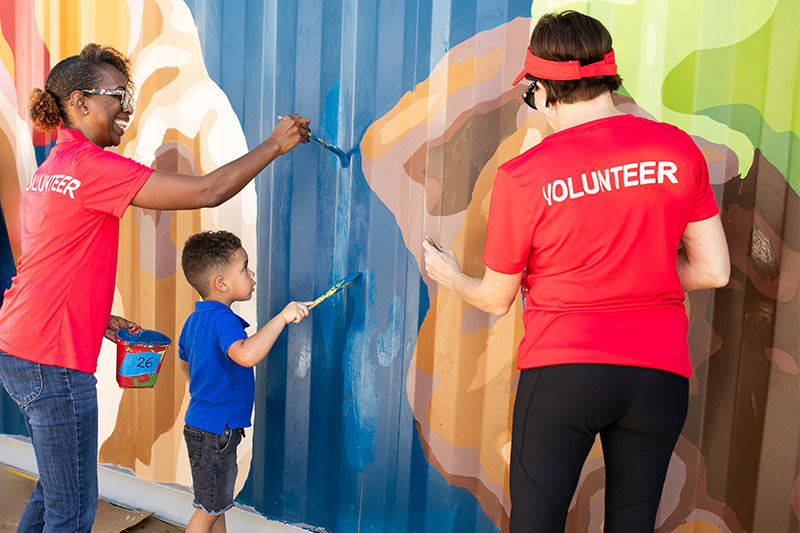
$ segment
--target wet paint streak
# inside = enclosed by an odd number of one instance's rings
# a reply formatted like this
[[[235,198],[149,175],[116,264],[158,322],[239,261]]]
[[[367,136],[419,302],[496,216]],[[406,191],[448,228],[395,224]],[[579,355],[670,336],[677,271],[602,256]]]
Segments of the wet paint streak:
[[[367,306],[357,310],[348,332],[343,354],[343,367],[345,379],[343,404],[342,408],[344,413],[346,454],[351,467],[360,472],[374,458],[373,445],[374,435],[377,423],[377,411],[379,396],[374,366],[371,362],[373,339],[378,329],[378,323],[374,316],[373,298],[375,286],[374,276],[368,272],[365,276]]]
[[[378,337],[376,342],[378,363],[382,366],[388,367],[400,352],[402,344],[403,326],[403,308],[399,297],[394,294],[385,325]]]

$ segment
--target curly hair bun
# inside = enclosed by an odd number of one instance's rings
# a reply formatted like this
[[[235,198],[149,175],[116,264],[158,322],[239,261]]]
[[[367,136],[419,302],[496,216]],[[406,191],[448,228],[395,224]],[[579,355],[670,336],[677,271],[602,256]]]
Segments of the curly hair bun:
[[[35,127],[40,130],[46,132],[50,132],[56,130],[61,123],[61,117],[58,105],[55,98],[50,92],[44,91],[38,88],[34,88],[31,93],[28,100],[28,109],[29,115]]]

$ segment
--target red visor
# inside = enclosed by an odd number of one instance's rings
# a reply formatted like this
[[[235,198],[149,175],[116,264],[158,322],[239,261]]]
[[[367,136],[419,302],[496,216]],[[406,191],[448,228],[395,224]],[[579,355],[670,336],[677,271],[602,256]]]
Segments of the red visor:
[[[613,48],[603,56],[603,60],[583,66],[577,60],[559,61],[553,61],[541,58],[535,55],[528,48],[524,68],[514,80],[513,85],[517,84],[528,74],[536,78],[561,81],[566,80],[575,80],[588,77],[607,76],[613,76],[617,74],[617,66],[615,61]]]

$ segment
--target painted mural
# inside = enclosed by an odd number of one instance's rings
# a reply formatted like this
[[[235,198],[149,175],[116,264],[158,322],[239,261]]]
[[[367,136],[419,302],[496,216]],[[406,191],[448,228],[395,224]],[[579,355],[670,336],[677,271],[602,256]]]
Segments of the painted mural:
[[[0,274],[6,287],[19,251],[19,194],[54,139],[31,129],[24,110],[30,88],[42,85],[49,67],[92,41],[113,45],[132,59],[137,113],[117,151],[153,167],[198,174],[212,170],[265,139],[279,116],[296,111],[310,117],[312,132],[344,149],[352,157],[350,168],[317,145],[301,146],[272,165],[236,198],[216,209],[180,213],[130,208],[123,219],[115,312],[176,338],[197,297],[177,267],[185,237],[203,229],[224,228],[241,235],[257,273],[258,297],[237,310],[251,323],[264,323],[290,299],[312,299],[352,272],[363,272],[356,281],[315,308],[310,319],[286,331],[257,371],[254,424],[239,452],[238,501],[271,518],[331,532],[371,531],[507,531],[510,421],[517,376],[514,359],[523,328],[518,304],[503,318],[487,316],[431,283],[422,267],[420,242],[426,234],[456,251],[468,274],[479,275],[489,198],[497,165],[536,144],[549,133],[543,117],[521,104],[522,89],[509,84],[522,63],[533,20],[553,9],[576,9],[600,19],[611,31],[624,85],[614,102],[625,112],[673,123],[690,132],[706,158],[731,251],[732,281],[723,290],[691,292],[686,299],[693,366],[689,417],[671,463],[657,524],[659,532],[800,532],[800,296],[800,45],[793,25],[800,19],[800,1],[552,0],[354,2],[317,0],[246,2],[215,0],[108,0],[55,4],[44,1],[0,0]],[[114,345],[105,343],[99,364],[100,462],[117,465],[146,480],[188,486],[191,482],[181,431],[189,390],[167,351],[155,389],[122,391],[114,379]],[[568,532],[602,531],[603,462],[599,444],[589,454],[569,516]],[[24,425],[8,397],[0,399],[0,432],[23,435]]]

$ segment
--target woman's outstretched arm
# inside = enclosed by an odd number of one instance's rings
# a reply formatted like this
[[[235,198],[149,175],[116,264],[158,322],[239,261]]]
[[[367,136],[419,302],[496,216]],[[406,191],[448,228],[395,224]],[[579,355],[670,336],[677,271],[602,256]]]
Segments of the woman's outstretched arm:
[[[193,176],[155,170],[130,203],[141,208],[168,210],[181,209],[191,209],[217,206],[234,196],[269,164],[279,156],[288,152],[301,142],[308,143],[308,119],[295,114],[283,118],[265,141],[246,154],[203,176]]]

